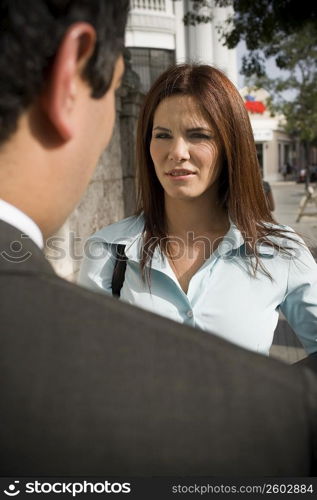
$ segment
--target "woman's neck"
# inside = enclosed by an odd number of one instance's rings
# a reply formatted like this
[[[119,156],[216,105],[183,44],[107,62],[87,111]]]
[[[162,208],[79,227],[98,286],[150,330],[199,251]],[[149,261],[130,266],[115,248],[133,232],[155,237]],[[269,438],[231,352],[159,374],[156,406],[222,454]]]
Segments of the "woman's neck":
[[[183,238],[190,233],[194,233],[195,236],[209,234],[216,234],[225,233],[229,228],[229,220],[227,212],[218,202],[209,196],[202,196],[198,198],[189,200],[179,199],[175,199],[165,196],[165,211],[167,227],[167,232],[169,236],[175,236]]]

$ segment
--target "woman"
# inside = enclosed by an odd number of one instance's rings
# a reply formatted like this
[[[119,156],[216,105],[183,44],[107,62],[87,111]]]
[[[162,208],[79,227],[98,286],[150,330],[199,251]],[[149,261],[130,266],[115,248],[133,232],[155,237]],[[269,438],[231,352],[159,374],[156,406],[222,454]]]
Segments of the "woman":
[[[81,284],[106,293],[112,293],[112,281],[118,248],[123,244],[127,263],[120,299],[184,323],[212,332],[246,348],[268,355],[280,308],[310,354],[317,349],[317,266],[307,248],[290,228],[277,225],[273,219],[265,199],[250,122],[242,100],[237,90],[222,72],[207,65],[182,65],[170,68],[155,81],[145,100],[138,124],[137,154],[138,211],[136,215],[102,229],[89,240],[80,278]]]

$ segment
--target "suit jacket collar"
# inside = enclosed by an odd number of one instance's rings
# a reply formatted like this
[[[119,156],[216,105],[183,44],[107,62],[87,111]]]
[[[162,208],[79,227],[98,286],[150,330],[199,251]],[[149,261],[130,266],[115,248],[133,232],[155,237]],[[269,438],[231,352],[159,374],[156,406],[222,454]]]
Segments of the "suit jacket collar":
[[[36,273],[41,272],[51,274],[55,274],[55,273],[52,267],[46,259],[43,253],[35,243],[26,235],[13,226],[1,220],[0,221],[0,273],[21,273],[19,272]]]

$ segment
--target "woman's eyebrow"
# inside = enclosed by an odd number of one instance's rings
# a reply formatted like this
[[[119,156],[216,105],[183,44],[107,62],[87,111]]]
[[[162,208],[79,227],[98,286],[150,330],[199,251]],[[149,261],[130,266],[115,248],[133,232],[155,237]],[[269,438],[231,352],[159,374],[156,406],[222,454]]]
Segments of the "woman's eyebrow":
[[[212,130],[208,128],[204,127],[196,127],[194,128],[186,129],[186,131],[190,133],[190,132],[205,131],[211,133],[212,133]],[[153,132],[155,130],[160,130],[171,133],[173,132],[169,129],[161,126],[157,126],[153,128]]]
[[[157,130],[157,129],[161,130],[171,133],[173,132],[169,129],[164,127],[158,126],[157,126],[153,128],[153,130]]]

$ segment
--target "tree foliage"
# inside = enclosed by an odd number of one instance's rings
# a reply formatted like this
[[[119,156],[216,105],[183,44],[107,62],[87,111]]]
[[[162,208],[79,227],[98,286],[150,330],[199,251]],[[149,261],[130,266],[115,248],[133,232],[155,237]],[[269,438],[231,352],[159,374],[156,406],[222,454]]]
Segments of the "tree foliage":
[[[193,0],[191,9],[186,12],[183,19],[185,25],[189,25],[194,26],[201,23],[206,23],[210,22],[213,18],[212,13],[212,6],[210,0]],[[176,1],[178,0],[173,0]]]
[[[232,6],[233,10],[225,25],[218,27],[225,45],[229,48],[235,48],[240,41],[245,41],[249,54],[243,58],[242,72],[248,76],[256,73],[260,76],[265,74],[264,58],[274,57],[278,67],[283,68],[283,56],[279,45],[283,39],[302,30],[309,22],[313,27],[313,38],[317,39],[317,6],[316,2],[292,0],[192,0],[190,10],[185,13],[184,23],[193,25],[212,20],[212,11],[213,5],[221,7]]]
[[[279,55],[280,67],[284,69],[280,77],[272,79],[263,75],[259,77],[255,76],[249,79],[250,83],[259,88],[265,88],[270,94],[270,100],[268,104],[273,112],[280,112],[285,116],[286,120],[285,130],[291,135],[298,137],[305,143],[310,145],[317,144],[317,45],[314,37],[316,28],[313,23],[307,23],[302,29],[287,36],[280,40],[279,51]],[[284,96],[286,91],[291,92],[291,95]]]

